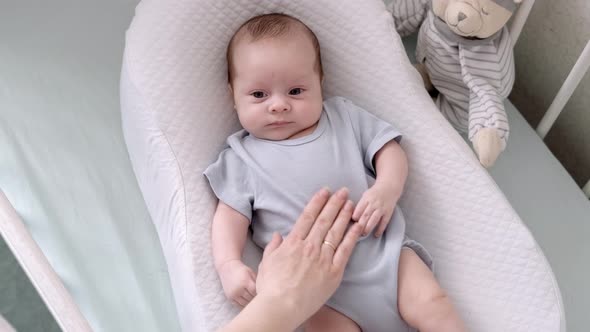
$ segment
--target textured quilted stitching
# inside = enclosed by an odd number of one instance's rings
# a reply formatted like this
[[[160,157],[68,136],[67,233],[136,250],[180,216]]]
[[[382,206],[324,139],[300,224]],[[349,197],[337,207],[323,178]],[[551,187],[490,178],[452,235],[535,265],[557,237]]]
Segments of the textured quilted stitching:
[[[373,113],[393,123],[405,134],[403,144],[410,161],[410,174],[401,204],[408,221],[408,232],[427,247],[435,259],[437,276],[457,304],[471,331],[559,331],[562,318],[560,297],[551,270],[531,236],[489,176],[479,165],[466,145],[438,112],[421,86],[421,81],[409,64],[399,38],[393,31],[393,22],[381,1],[351,0],[336,1],[236,0],[166,1],[144,0],[137,8],[136,16],[128,32],[124,63],[129,74],[129,84],[138,90],[143,109],[123,106],[125,133],[135,171],[157,228],[168,263],[182,325],[185,330],[213,330],[237,313],[225,299],[213,267],[210,249],[210,223],[215,201],[201,172],[220,152],[226,136],[239,128],[226,83],[225,49],[230,37],[243,21],[257,14],[271,12],[284,12],[300,18],[316,32],[321,44],[326,75],[325,94],[346,96]],[[141,119],[150,126],[130,125],[134,119]],[[164,172],[171,175],[169,181],[158,175]]]

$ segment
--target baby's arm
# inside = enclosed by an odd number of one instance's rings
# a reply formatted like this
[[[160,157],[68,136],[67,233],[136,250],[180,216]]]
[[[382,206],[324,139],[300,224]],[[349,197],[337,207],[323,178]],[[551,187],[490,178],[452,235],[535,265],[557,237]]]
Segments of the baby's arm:
[[[374,164],[376,172],[376,181],[375,185],[379,184],[390,188],[394,193],[395,197],[394,204],[397,202],[403,191],[408,172],[408,164],[406,155],[402,148],[396,141],[392,140],[383,146],[376,154],[374,160]]]
[[[212,229],[212,249],[215,267],[220,277],[225,294],[229,298],[239,305],[244,306],[256,295],[256,289],[255,282],[256,276],[254,272],[241,261],[242,254],[247,237],[249,222],[247,218],[243,215],[221,201],[219,201],[213,220]]]
[[[387,143],[375,154],[374,161],[374,166],[376,173],[376,180],[373,186],[364,193],[353,214],[353,219],[365,226],[363,235],[369,234],[378,225],[375,236],[381,236],[388,224],[394,211],[395,206],[403,191],[408,172],[408,166],[406,154],[401,147],[396,141],[392,140]]]

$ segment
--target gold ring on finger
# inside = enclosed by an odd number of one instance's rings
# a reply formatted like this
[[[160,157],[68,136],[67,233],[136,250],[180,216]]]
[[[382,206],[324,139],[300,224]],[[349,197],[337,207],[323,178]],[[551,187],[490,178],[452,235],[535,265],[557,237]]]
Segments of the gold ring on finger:
[[[323,243],[323,244],[327,245],[333,249],[335,252],[336,250],[336,246],[332,243],[328,241],[324,240]]]

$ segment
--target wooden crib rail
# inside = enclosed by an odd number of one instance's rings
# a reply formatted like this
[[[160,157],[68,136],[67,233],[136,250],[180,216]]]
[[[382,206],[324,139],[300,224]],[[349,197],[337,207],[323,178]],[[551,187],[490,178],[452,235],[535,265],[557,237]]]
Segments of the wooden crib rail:
[[[9,322],[4,319],[2,315],[0,315],[0,331],[7,332],[16,332],[16,331]]]
[[[563,84],[549,108],[542,119],[536,130],[539,135],[544,139],[569,99],[590,67],[590,40],[586,45],[580,56]]]
[[[509,28],[510,35],[512,39],[513,46],[515,45],[520,35],[534,4],[535,0],[524,0],[520,5],[513,17],[511,22]]]
[[[573,67],[541,121],[536,130],[540,137],[544,139],[547,134],[550,130],[570,98],[590,67],[590,41],[588,41],[580,56]],[[590,199],[590,182],[589,180],[583,188],[585,195]]]
[[[544,139],[568,101],[571,96],[590,67],[590,41],[589,41],[557,94],[549,108],[542,119],[536,130],[540,137]],[[513,45],[515,45],[520,35],[534,4],[535,0],[524,0],[519,7],[509,27],[510,34],[512,39]],[[590,199],[590,179],[583,188],[585,195]]]
[[[0,236],[3,237],[24,271],[32,282],[60,327],[64,332],[92,332],[90,326],[69,292],[31,235],[21,219],[0,188]],[[0,331],[4,331],[2,324],[0,324]]]

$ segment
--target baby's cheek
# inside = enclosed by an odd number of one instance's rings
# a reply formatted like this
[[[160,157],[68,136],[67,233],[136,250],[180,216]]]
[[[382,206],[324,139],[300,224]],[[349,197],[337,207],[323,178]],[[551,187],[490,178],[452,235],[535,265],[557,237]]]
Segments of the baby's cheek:
[[[256,125],[255,127],[256,121],[255,117],[254,117],[247,115],[240,115],[239,118],[240,123],[244,129],[245,129],[249,132],[253,132],[256,131]]]

